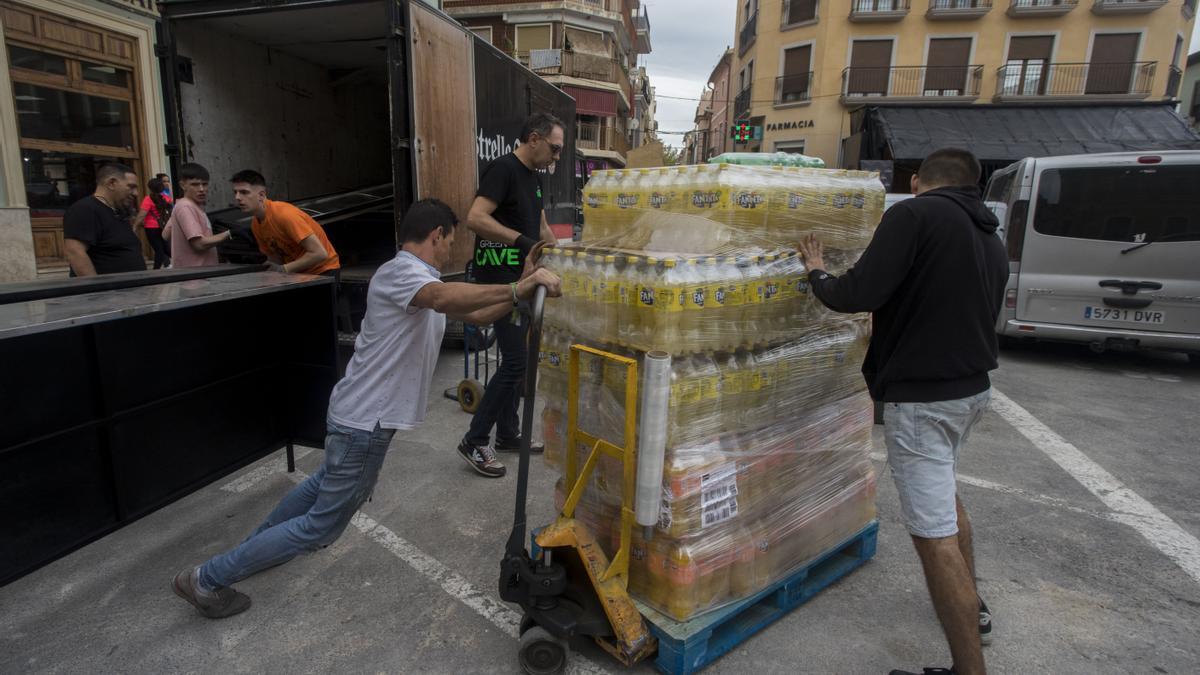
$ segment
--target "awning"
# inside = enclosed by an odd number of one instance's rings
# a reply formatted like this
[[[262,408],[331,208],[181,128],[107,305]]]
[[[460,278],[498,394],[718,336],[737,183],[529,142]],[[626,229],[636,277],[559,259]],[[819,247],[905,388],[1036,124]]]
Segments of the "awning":
[[[616,94],[611,91],[603,91],[571,86],[562,86],[563,91],[576,100],[576,114],[592,115],[610,117],[615,117],[617,113],[617,105]]]
[[[959,107],[909,106],[872,107],[868,111],[868,125],[874,125],[896,160],[920,160],[936,149],[952,146],[969,149],[982,161],[1014,161],[1027,157],[1124,151],[1186,149],[1200,149],[1200,139],[1168,105],[1024,106],[1008,106],[991,104]]]

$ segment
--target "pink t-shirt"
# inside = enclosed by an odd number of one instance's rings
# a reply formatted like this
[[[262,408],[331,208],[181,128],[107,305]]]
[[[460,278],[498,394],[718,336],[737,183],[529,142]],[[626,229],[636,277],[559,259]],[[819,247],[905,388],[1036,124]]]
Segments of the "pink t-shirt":
[[[146,212],[146,216],[143,222],[144,229],[155,229],[160,227],[160,214],[158,209],[153,200],[150,196],[145,196],[142,202],[140,208]],[[173,203],[171,197],[163,195],[163,199],[167,204]]]
[[[199,205],[187,198],[179,198],[175,205],[167,227],[171,229],[170,236],[172,267],[192,267],[216,265],[220,262],[216,246],[201,253],[196,253],[187,241],[197,237],[207,237],[213,234],[210,222],[207,216]]]

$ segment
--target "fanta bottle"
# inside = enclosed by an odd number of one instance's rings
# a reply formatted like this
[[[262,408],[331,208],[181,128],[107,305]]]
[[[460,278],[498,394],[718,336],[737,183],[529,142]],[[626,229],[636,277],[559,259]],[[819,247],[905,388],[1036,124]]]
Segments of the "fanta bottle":
[[[641,256],[631,255],[625,257],[625,266],[622,272],[619,290],[619,329],[620,345],[629,346],[633,345],[637,335],[637,310],[639,299],[639,272],[642,261]]]
[[[605,223],[610,205],[611,196],[609,192],[609,172],[605,170],[600,170],[592,173],[590,178],[584,189],[584,216],[583,241],[590,243],[603,239],[605,235]]]

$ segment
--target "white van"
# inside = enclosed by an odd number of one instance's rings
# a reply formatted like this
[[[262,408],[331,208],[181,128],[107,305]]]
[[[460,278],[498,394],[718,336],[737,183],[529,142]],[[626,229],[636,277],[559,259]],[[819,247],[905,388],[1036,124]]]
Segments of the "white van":
[[[992,175],[984,199],[1003,206],[992,209],[1006,218],[1003,235],[1010,259],[1010,276],[996,330],[1001,337],[1088,343],[1093,350],[1150,348],[1186,352],[1194,363],[1200,360],[1200,152],[1193,151],[1097,154],[1024,159]]]

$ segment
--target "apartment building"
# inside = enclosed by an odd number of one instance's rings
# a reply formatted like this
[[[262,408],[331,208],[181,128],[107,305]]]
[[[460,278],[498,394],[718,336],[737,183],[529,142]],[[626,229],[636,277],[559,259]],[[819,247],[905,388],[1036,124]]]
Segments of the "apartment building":
[[[799,152],[823,158],[829,166],[857,166],[856,145],[848,153],[843,141],[860,132],[863,124],[851,114],[866,107],[885,111],[888,106],[913,109],[985,106],[1004,107],[1048,106],[1058,109],[1075,106],[1176,102],[1198,0],[767,0],[738,0],[734,67],[733,119],[746,119],[763,127],[763,140],[737,149]],[[970,123],[986,126],[991,123],[979,112]],[[1143,106],[1157,114],[1167,106]]]
[[[480,36],[570,94],[577,101],[576,147],[582,158],[577,161],[576,175],[584,176],[595,170],[624,167],[630,146],[631,121],[637,118],[639,96],[644,106],[650,104],[648,83],[636,90],[630,76],[636,67],[637,55],[651,53],[649,16],[638,0],[443,0],[443,10]]]
[[[634,115],[629,124],[630,128],[630,146],[634,149],[657,140],[657,123],[656,119],[657,105],[655,94],[655,89],[651,84],[645,66],[640,66],[632,72],[631,83],[633,88],[635,103]]]

